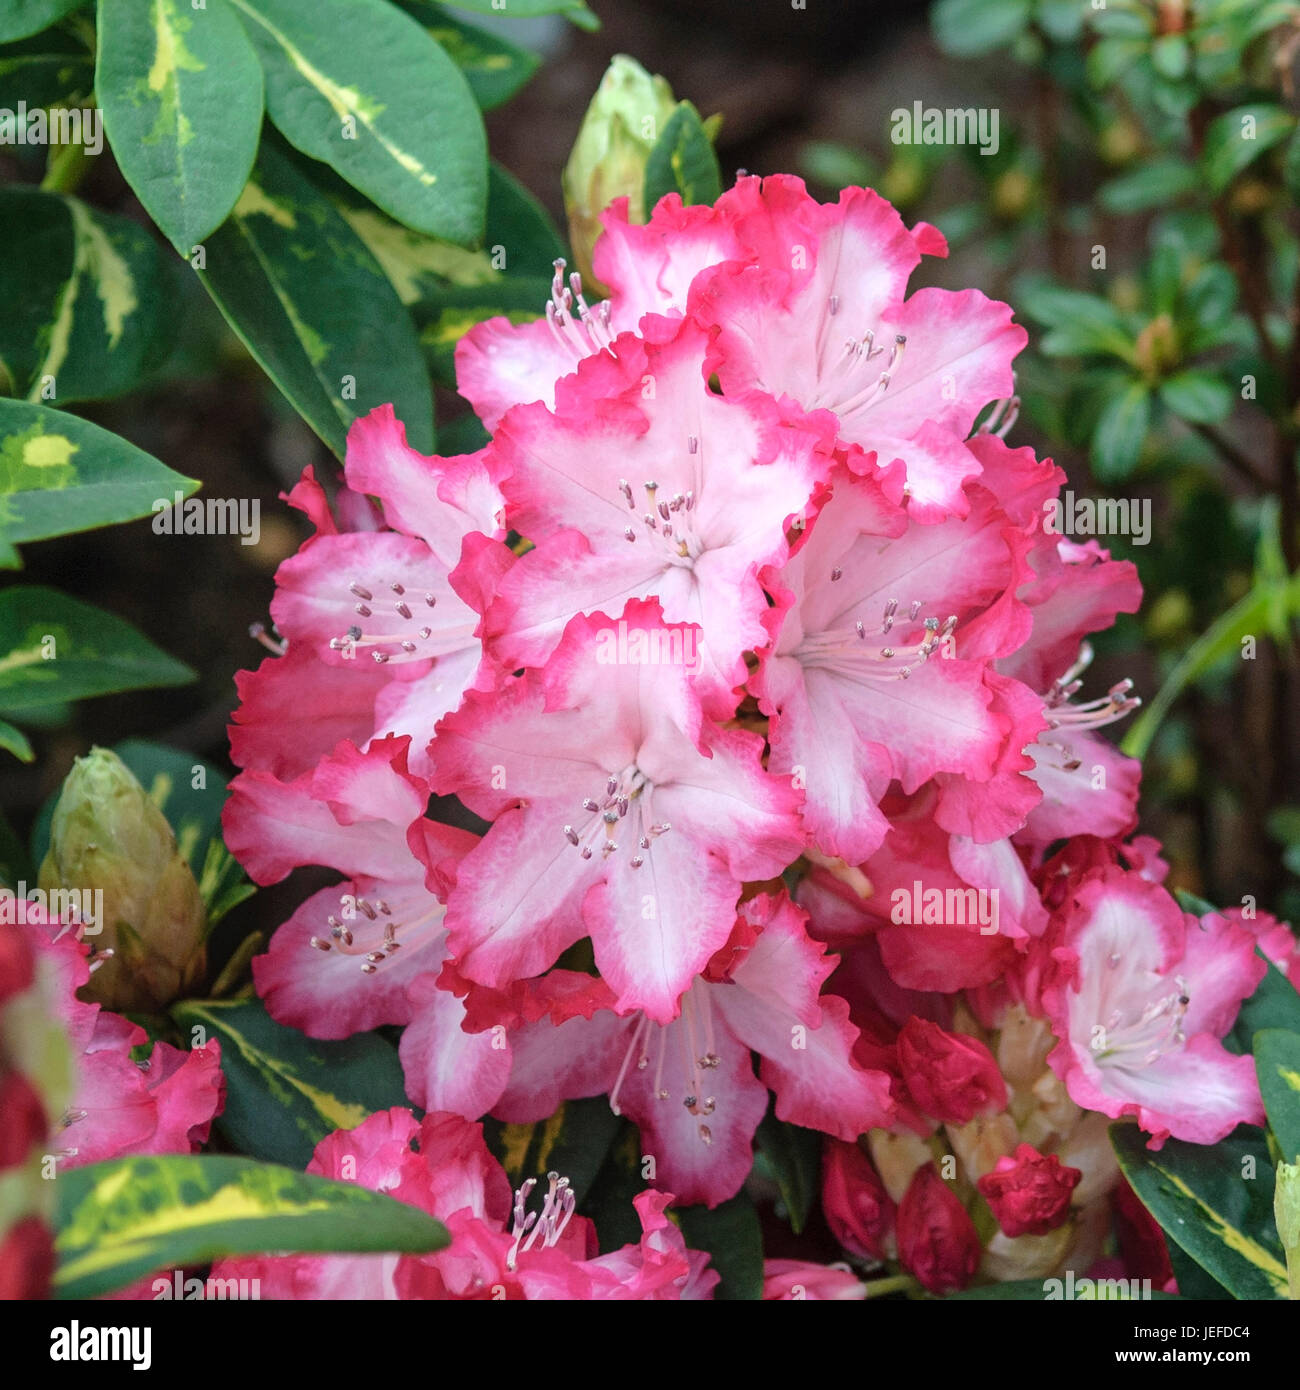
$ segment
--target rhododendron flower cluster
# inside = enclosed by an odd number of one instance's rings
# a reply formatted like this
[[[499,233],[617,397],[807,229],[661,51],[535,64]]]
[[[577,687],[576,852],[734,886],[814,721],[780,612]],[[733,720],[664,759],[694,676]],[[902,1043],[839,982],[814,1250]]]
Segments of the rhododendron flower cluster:
[[[312,1168],[391,1192],[445,1220],[453,1245],[433,1257],[300,1257],[255,1261],[264,1286],[297,1297],[701,1297],[712,1284],[664,1214],[667,1201],[716,1207],[744,1186],[765,1112],[825,1135],[824,1212],[848,1259],[862,1266],[893,1258],[933,1293],[1099,1259],[1118,1177],[1105,1127],[1128,1117],[1158,1146],[1170,1136],[1208,1144],[1262,1114],[1252,1064],[1221,1044],[1265,966],[1253,948],[1293,959],[1286,927],[1185,912],[1165,888],[1158,846],[1134,834],[1140,769],[1097,732],[1136,706],[1128,682],[1088,689],[1089,635],[1139,607],[1134,567],[1046,528],[1064,473],[1004,439],[1015,419],[1013,360],[1027,339],[1008,308],[973,290],[907,289],[922,257],[946,254],[943,237],[861,188],[823,206],[794,177],[742,178],[710,208],[666,197],[641,226],[614,202],[593,259],[610,298],[594,305],[560,262],[544,318],[521,325],[497,318],[468,332],[457,352],[458,383],[492,437],[468,457],[422,457],[388,407],[352,427],[342,488],[330,499],[310,470],[289,496],[316,532],[279,570],[272,612],[283,645],[240,681],[226,840],[259,884],[315,864],[343,876],[302,903],[253,968],[273,1017],[323,1039],[398,1024],[408,1096],[428,1117],[392,1110],[321,1144]],[[510,1195],[475,1123],[544,1121],[566,1100],[598,1095],[637,1125],[642,1156],[641,1243],[597,1258],[561,1174],[550,1178],[544,1206]],[[853,1269],[776,1259],[767,1264],[766,1297],[861,1298]]]

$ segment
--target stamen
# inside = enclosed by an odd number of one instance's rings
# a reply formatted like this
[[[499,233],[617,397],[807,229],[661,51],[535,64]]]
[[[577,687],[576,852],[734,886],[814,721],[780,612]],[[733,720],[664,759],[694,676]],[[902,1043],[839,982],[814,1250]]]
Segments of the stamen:
[[[440,943],[445,908],[430,894],[427,908],[408,918],[396,918],[391,907],[384,899],[372,899],[344,892],[340,897],[340,910],[350,905],[361,915],[355,924],[357,934],[335,913],[328,914],[329,939],[313,935],[309,940],[311,946],[323,952],[337,951],[340,955],[358,957],[361,973],[366,976],[377,974],[398,951]]]
[[[263,623],[258,622],[250,625],[248,634],[274,655],[283,656],[288,650],[288,640],[278,642],[269,636]]]

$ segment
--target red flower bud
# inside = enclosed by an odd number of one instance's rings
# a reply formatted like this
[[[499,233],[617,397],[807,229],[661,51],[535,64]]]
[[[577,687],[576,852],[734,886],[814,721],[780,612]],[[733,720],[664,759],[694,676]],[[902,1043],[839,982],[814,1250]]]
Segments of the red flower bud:
[[[1062,1224],[1067,1215],[1072,1191],[1082,1178],[1081,1170],[1062,1165],[1057,1155],[1043,1155],[1027,1143],[1020,1143],[1013,1156],[1002,1156],[993,1170],[978,1180],[977,1187],[987,1201],[1004,1233],[1010,1237],[1045,1234]]]
[[[1001,1110],[1006,1104],[1006,1087],[995,1060],[984,1044],[968,1036],[950,1033],[935,1023],[913,1016],[900,1032],[897,1042],[897,1053],[906,1086],[919,1110],[945,1123],[966,1124],[980,1112]]]
[[[885,1256],[883,1241],[894,1217],[895,1207],[870,1160],[857,1144],[830,1139],[824,1149],[822,1200],[824,1214],[835,1237],[846,1250],[859,1257],[881,1259]]]
[[[938,1294],[958,1291],[967,1285],[979,1265],[981,1249],[974,1223],[956,1196],[939,1175],[935,1164],[931,1162],[918,1169],[898,1208],[897,1233],[900,1261],[930,1292]]]

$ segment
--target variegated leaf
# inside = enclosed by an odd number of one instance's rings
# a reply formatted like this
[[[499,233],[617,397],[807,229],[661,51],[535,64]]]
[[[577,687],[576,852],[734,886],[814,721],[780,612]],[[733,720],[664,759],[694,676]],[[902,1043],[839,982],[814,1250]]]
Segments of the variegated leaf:
[[[336,1129],[353,1129],[373,1112],[406,1104],[401,1068],[395,1048],[377,1034],[367,1033],[339,1042],[319,1041],[275,1022],[258,999],[229,1002],[189,1001],[174,1006],[173,1017],[192,1038],[219,1039],[227,1085],[226,1106],[216,1125],[234,1147],[260,1158],[304,1168],[319,1141]]]
[[[1270,1126],[1282,1151],[1283,1160],[1292,1164],[1300,1162],[1300,1033],[1276,1029],[1265,1029],[1256,1034],[1254,1040],[1254,1057],[1261,1091]]]
[[[155,1271],[177,1269],[230,1255],[265,1252],[425,1253],[448,1244],[446,1228],[423,1211],[362,1187],[238,1157],[203,1155],[168,1155],[118,1158],[60,1174],[56,1186],[56,1296],[65,1299],[85,1299],[111,1292]]]
[[[177,491],[189,497],[200,484],[175,472],[120,437],[76,416],[28,402],[0,399],[0,539],[12,545],[119,523],[149,514],[160,500],[171,506]]]
[[[384,0],[314,0],[308,7],[289,0],[232,0],[260,56],[266,76],[266,103],[271,119],[296,149],[329,165],[391,215],[419,230],[462,245],[474,245],[482,235],[486,197],[486,138],[479,109],[464,77],[449,57],[416,21]]]
[[[186,258],[228,216],[248,177],[257,149],[263,110],[262,71],[242,26],[224,0],[213,0],[197,10],[186,0],[99,0],[96,90],[115,157],[137,196],[177,251]]]
[[[341,459],[351,421],[379,404],[392,403],[413,447],[429,453],[433,447],[431,388],[411,320],[379,263],[336,209],[286,154],[264,142],[255,171],[227,223],[208,240],[201,278],[235,332],[304,419]]]
[[[19,717],[23,711],[37,712],[59,703],[125,690],[184,684],[195,678],[192,670],[165,654],[125,622],[108,613],[51,589],[39,586],[19,586],[0,590],[0,708],[7,717]]]
[[[115,396],[132,388],[164,358],[170,346],[172,321],[165,308],[166,266],[155,242],[135,222],[93,209],[79,199],[22,187],[0,189],[0,237],[7,250],[0,262],[0,301],[6,308],[0,323],[0,361],[13,394],[54,405]]]
[[[1274,1167],[1262,1132],[1244,1127],[1216,1145],[1202,1146],[1171,1139],[1157,1152],[1146,1148],[1146,1135],[1132,1124],[1112,1125],[1112,1142],[1125,1177],[1167,1235],[1237,1299],[1274,1299],[1287,1297],[1287,1274],[1273,1219]]]

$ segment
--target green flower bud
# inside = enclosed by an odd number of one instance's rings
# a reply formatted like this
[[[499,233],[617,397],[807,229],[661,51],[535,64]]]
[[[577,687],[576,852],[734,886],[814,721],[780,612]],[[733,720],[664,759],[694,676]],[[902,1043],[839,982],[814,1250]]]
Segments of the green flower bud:
[[[598,216],[614,198],[628,196],[630,222],[645,222],[648,210],[644,207],[644,180],[648,157],[676,105],[671,88],[664,78],[650,75],[637,61],[624,55],[614,56],[587,111],[563,175],[563,191],[576,267],[595,294],[608,293],[593,277],[590,253],[601,230]]]
[[[103,894],[94,901],[98,920],[84,934],[97,950],[114,952],[91,976],[87,996],[116,1011],[159,1012],[194,986],[206,969],[204,941],[206,915],[197,884],[165,818],[127,767],[110,751],[94,748],[88,756],[77,760],[63,785],[53,817],[49,852],[40,870],[39,885],[44,891],[71,890]]]
[[[1300,1163],[1292,1164],[1280,1162],[1276,1173],[1274,1210],[1276,1227],[1286,1255],[1291,1300],[1300,1301]]]

